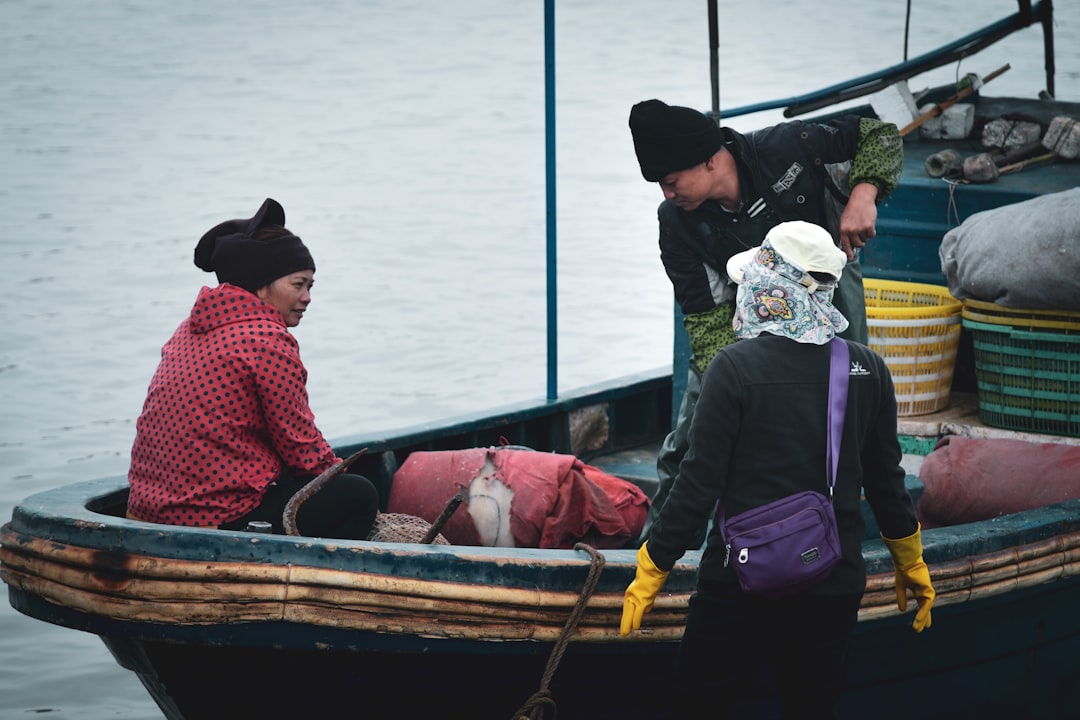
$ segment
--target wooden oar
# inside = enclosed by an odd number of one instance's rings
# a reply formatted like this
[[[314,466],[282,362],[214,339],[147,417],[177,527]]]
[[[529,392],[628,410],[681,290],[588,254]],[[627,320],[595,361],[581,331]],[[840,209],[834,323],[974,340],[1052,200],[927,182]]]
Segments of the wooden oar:
[[[1035,164],[1052,161],[1058,157],[1057,153],[1050,152],[1013,163],[1004,166],[999,169],[999,174],[1006,174],[1018,171]]]
[[[935,105],[932,109],[921,115],[900,130],[900,135],[905,136],[917,129],[931,119],[938,116],[945,110],[973,93],[987,83],[1010,69],[1011,65],[1007,64],[982,78],[980,84],[972,83],[944,101]]]

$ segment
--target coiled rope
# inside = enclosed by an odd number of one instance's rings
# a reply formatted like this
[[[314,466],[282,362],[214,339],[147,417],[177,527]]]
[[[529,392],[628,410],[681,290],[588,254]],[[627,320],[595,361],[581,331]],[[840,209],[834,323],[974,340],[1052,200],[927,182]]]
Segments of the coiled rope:
[[[583,615],[589,599],[595,590],[606,561],[603,555],[594,548],[584,543],[576,543],[573,549],[588,552],[591,558],[591,567],[579,597],[549,657],[539,688],[512,717],[512,720],[539,720],[545,716],[545,711],[550,710],[552,719],[557,718],[557,707],[549,688],[550,683],[565,652],[571,634]]]

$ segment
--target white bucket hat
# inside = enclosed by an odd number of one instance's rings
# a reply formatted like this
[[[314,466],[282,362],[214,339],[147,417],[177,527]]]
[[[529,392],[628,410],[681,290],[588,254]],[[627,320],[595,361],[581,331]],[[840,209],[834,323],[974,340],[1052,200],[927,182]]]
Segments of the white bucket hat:
[[[829,232],[818,225],[803,221],[790,221],[776,225],[768,232],[762,245],[734,255],[729,260],[726,267],[728,276],[737,284],[742,284],[745,279],[744,269],[750,262],[756,262],[804,286],[811,294],[820,287],[835,287],[835,283],[840,277],[847,261],[846,254],[836,246]],[[833,278],[832,282],[817,279],[810,273],[823,273]]]

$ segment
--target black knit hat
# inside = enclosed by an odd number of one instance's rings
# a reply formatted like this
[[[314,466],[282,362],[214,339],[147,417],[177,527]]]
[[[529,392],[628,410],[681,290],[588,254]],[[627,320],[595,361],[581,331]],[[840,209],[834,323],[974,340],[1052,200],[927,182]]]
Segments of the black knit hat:
[[[689,168],[704,162],[719,150],[724,142],[718,124],[700,111],[680,106],[670,106],[659,100],[653,99],[637,103],[631,110],[629,124],[633,138],[635,150],[643,177],[650,182],[659,182],[670,173]]]
[[[283,207],[275,200],[267,198],[253,218],[229,220],[219,224],[202,236],[194,252],[194,263],[203,270],[216,273],[219,283],[229,283],[253,292],[279,278],[301,270],[315,269],[313,258],[300,238],[289,233],[265,239],[254,239],[260,229],[269,226],[279,226],[284,229],[285,215]]]

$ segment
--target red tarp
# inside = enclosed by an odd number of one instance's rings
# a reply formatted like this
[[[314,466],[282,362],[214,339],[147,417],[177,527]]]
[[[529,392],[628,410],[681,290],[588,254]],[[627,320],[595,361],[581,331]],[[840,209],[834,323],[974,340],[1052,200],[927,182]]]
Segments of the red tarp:
[[[395,474],[386,511],[414,515],[433,523],[460,489],[465,488],[467,497],[441,531],[452,544],[545,548],[571,548],[580,540],[600,549],[622,547],[641,533],[650,500],[639,487],[584,463],[574,456],[507,448],[478,448],[474,449],[412,453]]]
[[[916,508],[923,528],[940,527],[987,519],[1080,497],[1080,446],[1050,443],[1036,443],[1013,439],[974,439],[961,436],[945,436],[923,461],[919,473],[925,488]]]

